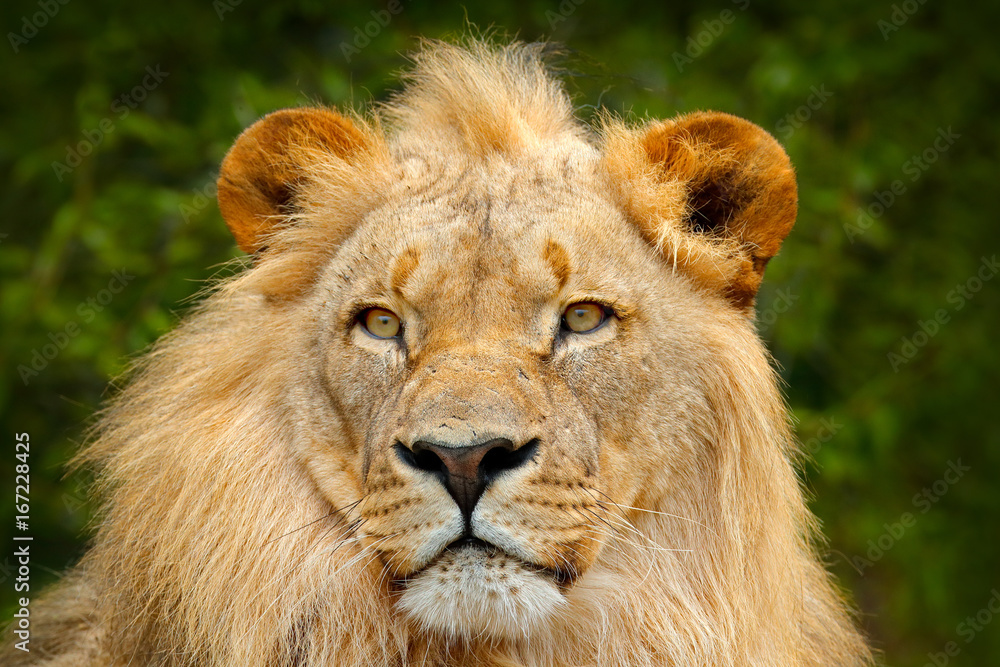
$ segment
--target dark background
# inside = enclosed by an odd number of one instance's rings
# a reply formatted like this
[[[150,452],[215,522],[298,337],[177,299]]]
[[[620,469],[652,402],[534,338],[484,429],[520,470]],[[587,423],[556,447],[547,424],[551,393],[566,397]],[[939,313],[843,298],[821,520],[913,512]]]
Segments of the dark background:
[[[583,118],[600,106],[639,118],[714,108],[750,118],[783,142],[798,170],[802,205],[797,225],[769,272],[758,303],[761,331],[780,365],[800,437],[814,456],[802,474],[829,541],[829,565],[858,602],[862,622],[889,665],[993,665],[1000,661],[1000,622],[989,609],[1000,610],[997,378],[1000,235],[997,231],[998,4],[969,7],[937,0],[817,2],[714,2],[493,1],[473,6],[400,0],[393,15],[385,3],[177,1],[168,4],[87,0],[16,0],[0,7],[0,269],[2,446],[0,450],[0,607],[7,620],[13,599],[14,432],[31,436],[31,532],[35,540],[32,594],[80,556],[92,508],[84,500],[85,477],[62,475],[111,379],[190,308],[195,294],[238,253],[219,216],[212,187],[219,162],[241,129],[272,109],[318,102],[357,107],[385,97],[417,36],[444,37],[461,34],[466,20],[529,40],[552,39],[565,47],[558,61]]]

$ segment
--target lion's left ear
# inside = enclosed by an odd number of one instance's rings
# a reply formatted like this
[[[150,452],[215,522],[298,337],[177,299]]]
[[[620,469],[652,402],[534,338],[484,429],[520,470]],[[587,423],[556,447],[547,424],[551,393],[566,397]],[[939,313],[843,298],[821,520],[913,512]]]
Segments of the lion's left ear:
[[[632,165],[620,179],[647,182],[644,188],[633,183],[628,198],[633,204],[633,214],[647,239],[714,290],[721,291],[737,308],[748,309],[753,303],[767,263],[775,255],[794,224],[797,210],[796,178],[788,156],[775,139],[759,126],[734,116],[716,112],[697,112],[672,120],[653,123],[630,139],[632,159],[646,162],[640,169]],[[606,155],[606,159],[621,170],[622,158]],[[656,200],[637,202],[641,198]]]
[[[250,254],[258,253],[265,249],[268,238],[286,215],[295,211],[297,190],[313,166],[322,159],[344,160],[357,159],[359,154],[373,151],[371,139],[348,118],[332,110],[323,108],[296,108],[276,111],[257,121],[240,135],[222,163],[218,183],[218,201],[223,218],[241,249]]]

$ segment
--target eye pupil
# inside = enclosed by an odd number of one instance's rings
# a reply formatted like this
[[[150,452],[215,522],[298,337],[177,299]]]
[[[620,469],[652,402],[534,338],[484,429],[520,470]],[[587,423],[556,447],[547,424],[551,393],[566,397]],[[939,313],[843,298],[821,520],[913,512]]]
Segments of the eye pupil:
[[[385,339],[399,337],[401,331],[402,325],[399,317],[390,311],[380,308],[371,308],[364,312],[359,319],[368,333],[377,338],[383,338]]]

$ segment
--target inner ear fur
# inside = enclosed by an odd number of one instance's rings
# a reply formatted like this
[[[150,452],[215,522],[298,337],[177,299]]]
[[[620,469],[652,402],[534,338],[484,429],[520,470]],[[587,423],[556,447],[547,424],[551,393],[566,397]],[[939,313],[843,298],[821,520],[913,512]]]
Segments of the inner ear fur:
[[[697,112],[671,120],[655,122],[638,132],[638,159],[647,161],[644,169],[631,169],[632,176],[654,181],[641,190],[646,197],[670,200],[643,203],[635,213],[644,235],[708,286],[723,293],[737,308],[750,309],[769,260],[775,255],[794,224],[797,211],[797,190],[794,172],[786,152],[770,134],[752,122],[721,112]]]
[[[317,159],[317,154],[341,158],[347,158],[365,148],[368,142],[366,134],[350,120],[333,110],[322,108],[299,108],[276,111],[259,120],[241,134],[222,162],[218,183],[218,200],[221,213],[240,248],[250,254],[262,252],[268,237],[282,221],[295,212],[297,191],[308,176],[311,163]]]

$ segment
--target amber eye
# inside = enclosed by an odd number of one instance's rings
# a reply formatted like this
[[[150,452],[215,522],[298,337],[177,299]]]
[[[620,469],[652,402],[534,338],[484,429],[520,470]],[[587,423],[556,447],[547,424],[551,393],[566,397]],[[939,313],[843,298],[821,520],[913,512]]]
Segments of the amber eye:
[[[605,322],[609,313],[609,309],[599,304],[591,302],[582,302],[569,305],[564,312],[562,320],[562,325],[565,330],[577,333],[587,333],[595,330]]]
[[[375,307],[366,310],[360,314],[359,320],[369,334],[377,338],[389,339],[398,337],[401,333],[402,325],[398,316],[389,310]]]

